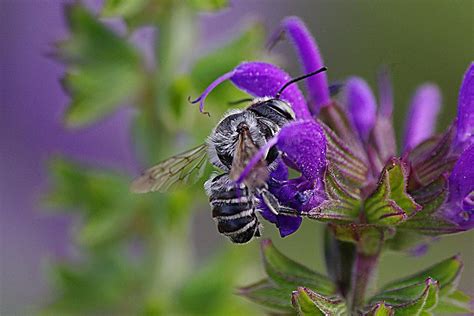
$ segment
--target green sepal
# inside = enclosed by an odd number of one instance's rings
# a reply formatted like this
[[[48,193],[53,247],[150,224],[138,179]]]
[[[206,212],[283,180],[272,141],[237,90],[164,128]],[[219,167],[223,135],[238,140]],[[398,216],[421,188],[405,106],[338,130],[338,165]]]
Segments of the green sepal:
[[[68,65],[67,72],[62,82],[65,88],[71,94],[71,102],[67,110],[65,118],[66,124],[71,127],[79,127],[100,120],[118,108],[123,102],[133,100],[138,94],[144,80],[145,74],[138,51],[130,44],[94,17],[92,13],[80,5],[69,5],[67,9],[67,19],[71,33],[70,38],[57,44],[57,56]]]
[[[377,188],[367,199],[364,206],[367,222],[383,225],[395,225],[401,223],[421,209],[421,206],[406,192],[408,173],[406,166],[398,159],[394,158],[389,161],[381,173]]]
[[[353,222],[358,217],[360,208],[360,190],[348,184],[342,173],[333,162],[328,164],[324,179],[326,196],[329,198],[321,204],[307,213],[309,218],[321,221],[340,222]]]
[[[305,316],[328,315],[328,316],[347,315],[347,308],[346,303],[344,299],[337,296],[331,297],[327,297],[322,295],[307,288],[303,287],[298,287],[296,291],[293,292],[291,300],[293,305],[297,311],[298,315]]]
[[[421,143],[410,152],[406,160],[411,169],[409,183],[409,191],[415,191],[429,185],[445,173],[450,171],[457,160],[456,156],[451,154],[451,146],[454,135],[454,128],[451,128],[442,135],[437,135]]]
[[[287,288],[289,287],[294,289],[298,286],[303,286],[308,287],[324,295],[330,295],[336,292],[336,286],[329,278],[310,269],[292,260],[284,255],[275,248],[270,240],[263,240],[261,246],[265,270],[270,279],[278,285]]]
[[[284,288],[280,287],[273,282],[269,279],[265,279],[258,282],[248,286],[244,287],[238,289],[238,294],[243,296],[258,304],[272,309],[276,309],[282,311],[294,311],[294,310],[291,304],[291,298],[292,288]]]
[[[456,233],[464,230],[458,226],[448,221],[442,217],[436,214],[429,216],[422,216],[423,211],[421,211],[419,217],[417,213],[414,217],[398,226],[397,229],[401,231],[404,230],[410,231],[414,231],[420,234],[429,235],[435,236],[440,235]]]
[[[337,171],[342,176],[338,179],[345,181],[346,187],[356,191],[351,192],[357,194],[360,192],[356,188],[361,187],[365,182],[367,177],[368,171],[367,163],[363,158],[360,148],[357,143],[352,143],[351,141],[347,141],[333,130],[334,126],[330,124],[331,119],[329,118],[326,120],[316,120],[323,127],[327,142],[327,152],[326,156],[328,161],[335,166],[337,166]],[[327,117],[331,117],[334,114],[337,118],[340,117],[345,123],[347,119],[344,113],[336,104],[322,108],[321,116],[326,112]]]
[[[353,223],[349,224],[336,224],[330,223],[329,227],[336,238],[342,241],[349,242],[357,244],[359,251],[368,255],[374,254],[380,251],[384,241],[393,237],[395,233],[395,229],[391,227],[385,227],[368,224],[357,224]]]

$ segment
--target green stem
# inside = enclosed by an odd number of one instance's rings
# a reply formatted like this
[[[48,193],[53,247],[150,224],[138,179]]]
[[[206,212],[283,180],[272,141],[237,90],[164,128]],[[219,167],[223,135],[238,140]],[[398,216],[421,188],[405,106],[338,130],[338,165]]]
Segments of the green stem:
[[[378,260],[379,260],[380,251],[378,251],[374,254],[369,254],[362,252],[359,248],[357,250],[352,271],[351,291],[349,295],[349,301],[352,313],[355,313],[358,309],[364,305],[368,290],[370,290],[372,284],[376,276]]]

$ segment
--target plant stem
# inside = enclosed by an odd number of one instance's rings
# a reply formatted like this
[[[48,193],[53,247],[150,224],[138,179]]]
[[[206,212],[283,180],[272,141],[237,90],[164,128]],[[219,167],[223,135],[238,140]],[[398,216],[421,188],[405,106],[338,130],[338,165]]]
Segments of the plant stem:
[[[349,296],[349,300],[352,313],[356,312],[358,308],[362,307],[365,303],[366,295],[371,285],[375,278],[380,251],[378,251],[374,254],[368,254],[361,251],[358,248],[356,254],[352,271],[351,291]]]

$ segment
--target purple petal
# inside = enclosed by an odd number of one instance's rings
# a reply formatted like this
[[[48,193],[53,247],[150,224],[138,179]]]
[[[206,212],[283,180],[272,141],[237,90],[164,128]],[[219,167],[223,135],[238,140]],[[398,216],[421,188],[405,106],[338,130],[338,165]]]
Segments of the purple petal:
[[[449,186],[449,193],[448,200],[443,210],[443,215],[450,220],[456,223],[465,229],[469,229],[474,228],[474,147],[474,143],[464,151],[459,158],[454,167],[449,178],[448,184]]]
[[[459,95],[457,121],[457,128],[455,142],[458,152],[474,143],[474,61],[469,67],[464,76]]]
[[[425,84],[417,89],[412,99],[405,128],[404,149],[405,152],[412,149],[425,140],[432,136],[435,130],[437,116],[441,106],[441,94],[437,86],[433,84]]]
[[[260,208],[262,211],[262,216],[270,222],[275,224],[279,230],[281,237],[285,237],[295,232],[300,226],[302,222],[302,218],[300,217],[280,215],[276,215],[269,210],[267,206],[261,203]]]
[[[234,74],[235,74],[235,70],[232,71],[224,74],[211,83],[199,97],[191,102],[192,104],[199,102],[200,107],[200,111],[201,113],[205,113],[207,114],[209,112],[204,112],[204,104],[205,100],[207,97],[212,91],[215,88],[220,84],[225,81],[231,79]]]
[[[200,111],[204,113],[204,103],[206,98],[212,90],[224,81],[229,80],[240,89],[256,97],[274,97],[283,85],[292,79],[288,74],[276,66],[268,63],[260,62],[245,62],[236,67],[234,70],[223,75],[210,84],[198,98],[192,101],[192,103],[200,102]],[[284,90],[279,99],[287,101],[291,106],[295,114],[296,118],[303,119],[312,118],[303,95],[296,84],[292,84]]]
[[[324,66],[324,63],[319,51],[318,47],[313,37],[308,30],[305,24],[298,17],[288,17],[283,20],[282,25],[284,31],[288,34],[290,39],[294,45],[304,69],[305,73],[312,72]],[[311,77],[307,79],[307,85],[311,100],[310,105],[310,109],[313,114],[319,113],[320,107],[327,105],[331,102],[327,80],[327,75],[324,73]]]
[[[286,164],[294,167],[308,180],[314,182],[322,179],[326,166],[326,139],[323,131],[320,125],[313,121],[301,121],[288,124],[282,128],[278,136],[277,148],[283,153],[283,157]]]
[[[262,62],[250,62],[241,64],[235,69],[235,73],[230,80],[239,88],[256,97],[274,97],[283,85],[292,79],[286,72],[274,65]],[[303,95],[296,84],[294,84],[287,87],[281,95],[280,99],[287,101],[292,107],[297,119],[303,119],[312,118]]]
[[[376,117],[376,112],[377,108],[375,98],[368,84],[362,79],[358,77],[351,77],[346,84],[346,99],[349,115],[353,125],[359,134],[359,137],[365,142],[367,141],[371,131],[374,126]]]
[[[277,218],[278,222],[277,223],[277,227],[279,228],[281,237],[284,237],[293,233],[299,228],[302,222],[302,218],[301,217],[297,217],[285,216],[279,215]]]

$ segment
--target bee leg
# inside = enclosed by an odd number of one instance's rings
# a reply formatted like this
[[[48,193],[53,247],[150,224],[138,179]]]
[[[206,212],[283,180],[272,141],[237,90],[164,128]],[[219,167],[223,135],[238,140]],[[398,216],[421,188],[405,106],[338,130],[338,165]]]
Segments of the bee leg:
[[[279,214],[289,216],[295,216],[293,217],[304,216],[308,214],[305,212],[298,212],[297,210],[284,206],[280,206],[279,209]]]
[[[279,214],[278,210],[280,209],[280,206],[278,201],[275,196],[266,189],[262,189],[260,193],[261,196],[263,201],[268,208],[273,214],[277,215]]]

